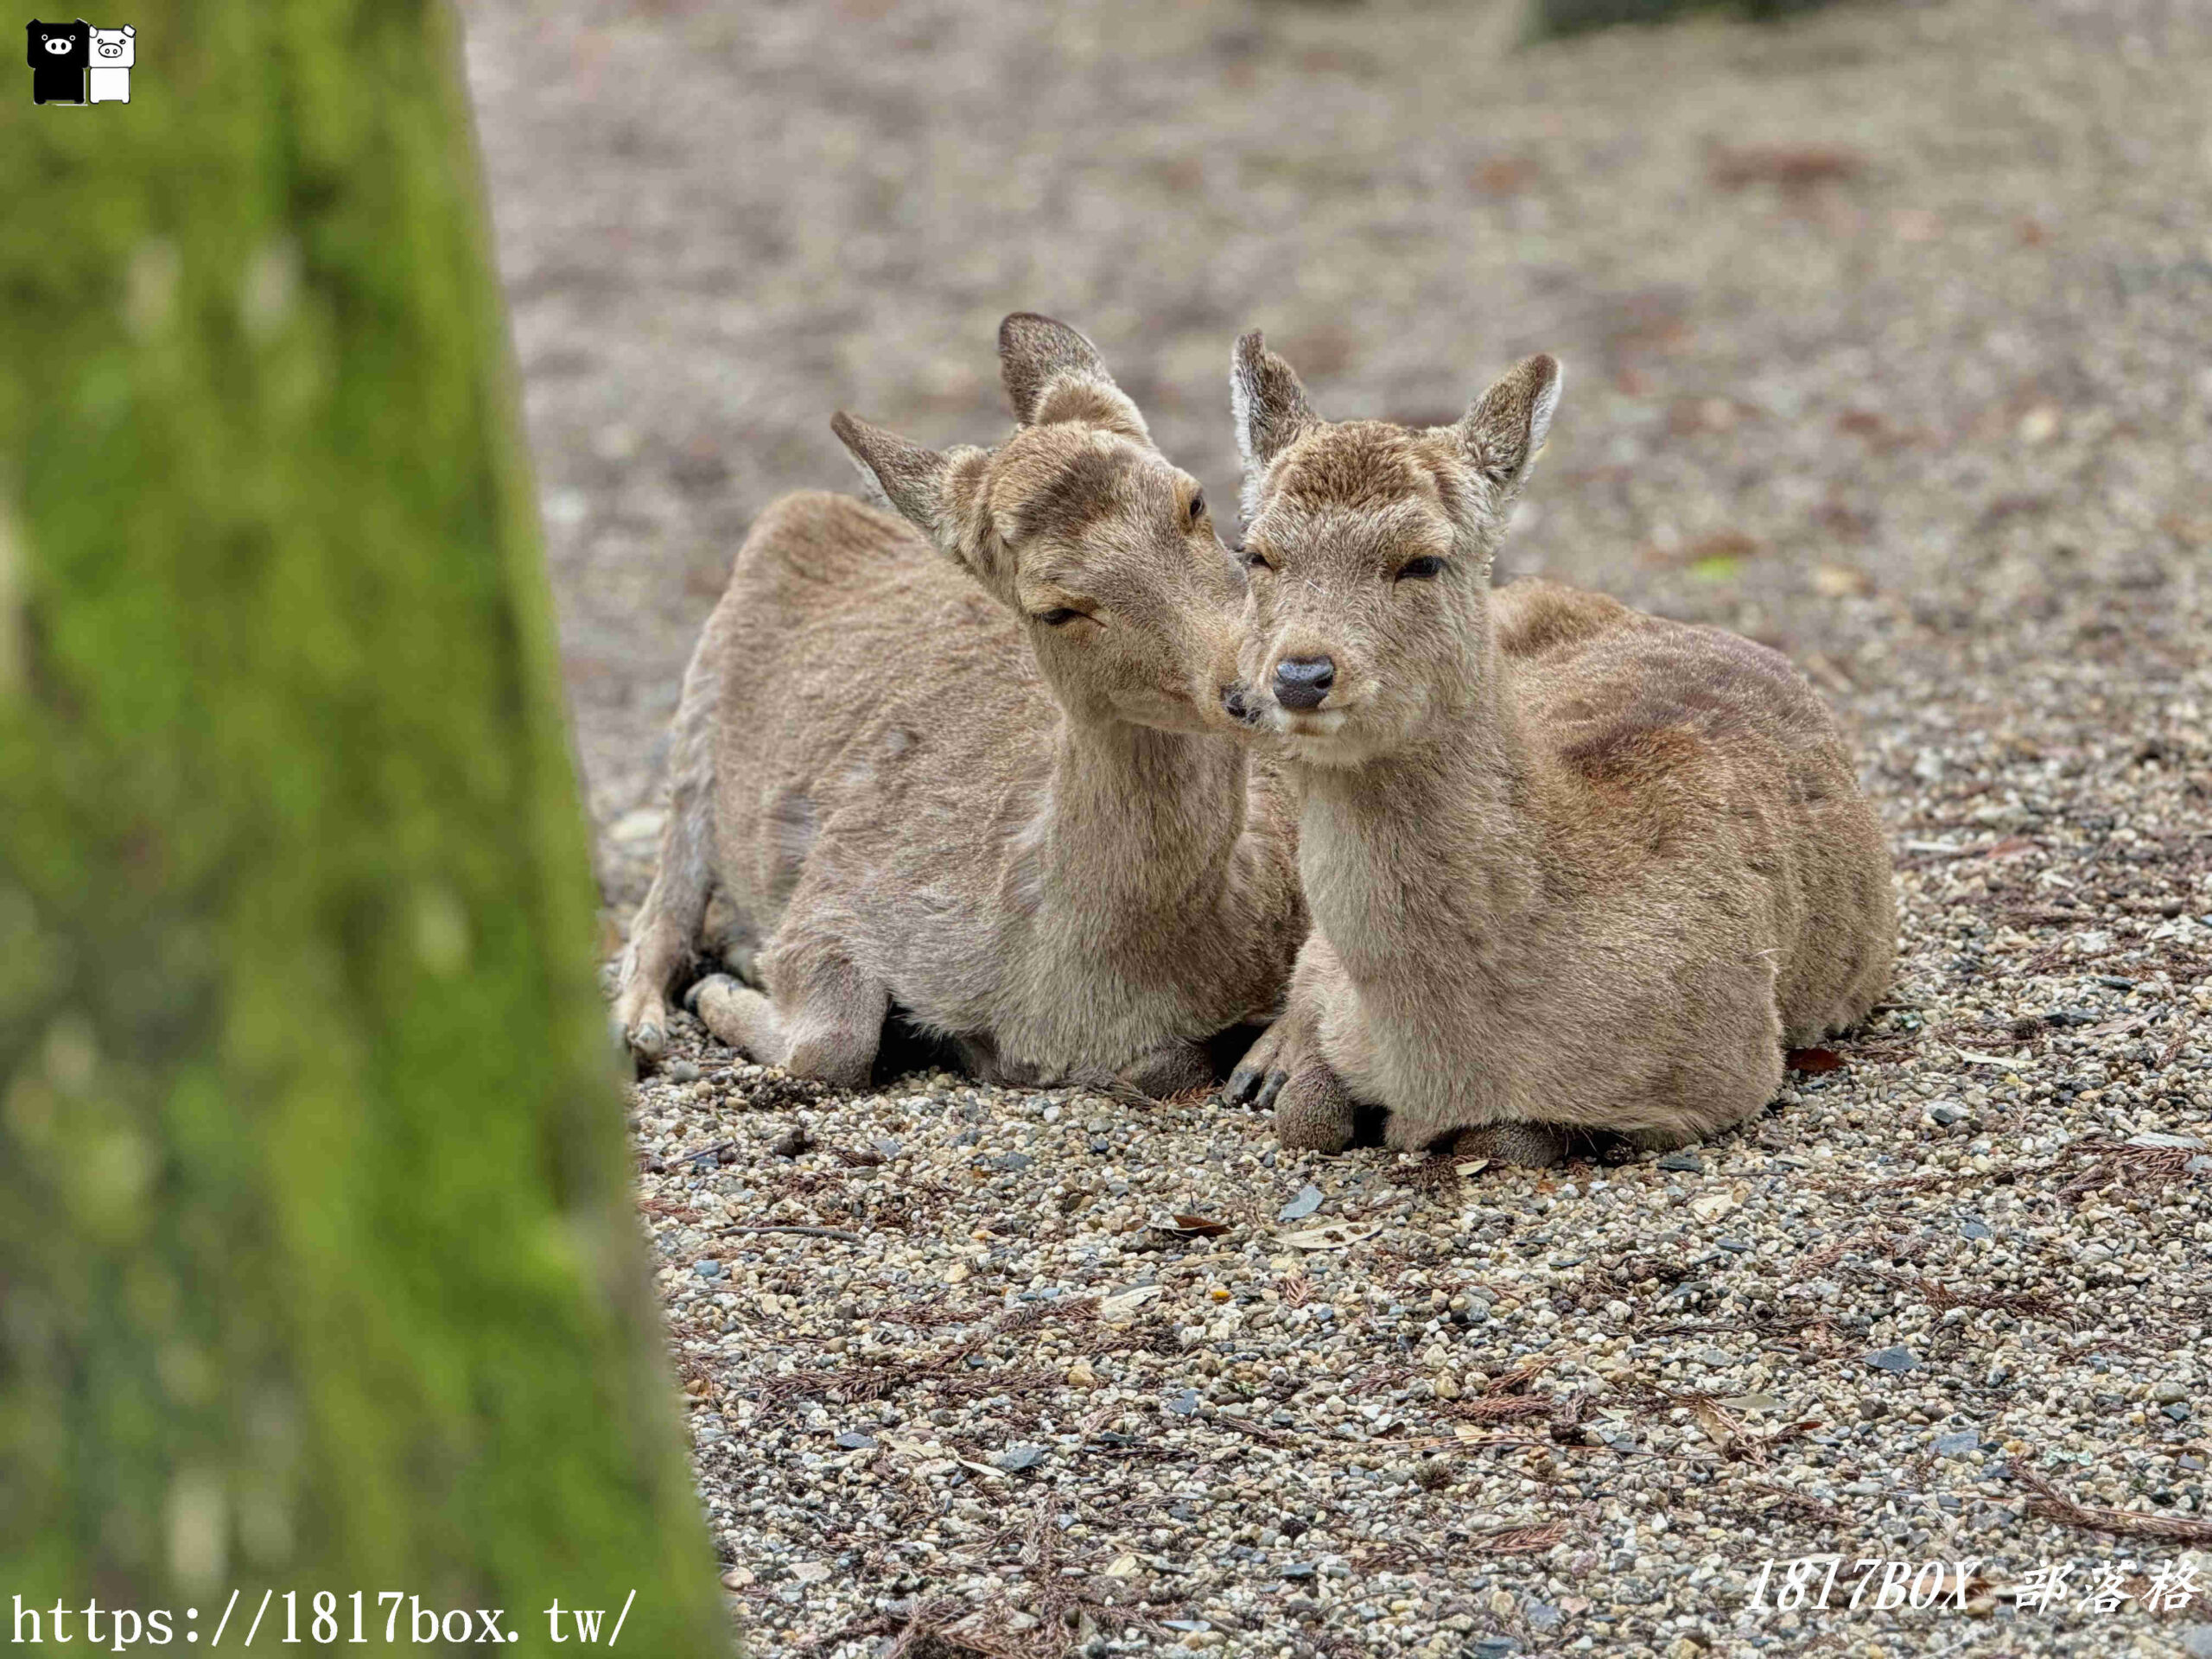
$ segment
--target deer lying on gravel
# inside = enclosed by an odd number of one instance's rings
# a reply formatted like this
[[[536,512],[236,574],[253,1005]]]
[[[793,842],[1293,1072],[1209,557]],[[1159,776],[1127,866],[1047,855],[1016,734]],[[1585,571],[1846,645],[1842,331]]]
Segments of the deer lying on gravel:
[[[615,1018],[641,1056],[664,1051],[668,990],[692,960],[713,885],[736,910],[754,986],[717,974],[695,988],[692,1006],[715,1035],[760,1061],[849,1088],[867,1083],[889,1010],[951,1042],[982,1078],[1029,1084],[1073,1082],[1160,1096],[1212,1080],[1205,1039],[1274,1013],[1304,927],[1288,817],[1270,775],[1248,778],[1249,734],[1223,702],[1240,634],[1244,584],[1193,480],[1154,449],[1143,419],[1080,333],[1049,319],[1017,314],[1000,331],[1002,375],[1020,425],[1000,447],[934,453],[841,412],[832,426],[889,514],[834,493],[797,493],[772,504],[752,529],[692,658],[672,728],[672,799],[654,881],[619,969]]]
[[[1313,415],[1295,373],[1253,333],[1236,347],[1231,395],[1246,470],[1249,599],[1243,700],[1284,745],[1302,802],[1298,856],[1314,928],[1300,957],[1286,1013],[1231,1077],[1230,1098],[1272,1102],[1283,1144],[1335,1150],[1351,1140],[1357,1106],[1387,1109],[1386,1144],[1549,1163],[1576,1137],[1647,1148],[1678,1145],[1758,1113],[1780,1084],[1783,1051],[1860,1020],[1887,986],[1896,935],[1886,842],[1830,715],[1783,656],[1726,631],[1652,618],[1605,597],[1536,581],[1490,588],[1491,559],[1558,400],[1560,365],[1540,355],[1512,368],[1454,425],[1414,430],[1376,420],[1328,424]]]

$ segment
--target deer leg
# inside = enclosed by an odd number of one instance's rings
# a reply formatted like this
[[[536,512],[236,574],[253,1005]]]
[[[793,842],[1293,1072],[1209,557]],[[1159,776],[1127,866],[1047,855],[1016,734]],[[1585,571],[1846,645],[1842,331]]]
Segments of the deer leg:
[[[1451,1143],[1452,1155],[1460,1158],[1483,1158],[1499,1164],[1541,1167],[1558,1163],[1565,1158],[1568,1140],[1567,1133],[1555,1125],[1530,1122],[1506,1122],[1459,1130]]]
[[[1274,1096],[1274,1121],[1279,1143],[1286,1148],[1340,1152],[1351,1143],[1357,1129],[1355,1102],[1338,1075],[1318,1054],[1307,1057],[1280,1087]]]
[[[784,948],[763,953],[765,976],[775,992],[772,998],[721,974],[702,982],[692,995],[694,1009],[716,1036],[761,1064],[779,1065],[795,1075],[813,1077],[841,1088],[860,1090],[868,1083],[890,1005],[888,988],[832,950]]]
[[[1317,1023],[1309,1009],[1295,1006],[1276,1020],[1252,1043],[1224,1087],[1224,1098],[1230,1103],[1264,1110],[1273,1106],[1291,1074],[1319,1052]]]
[[[683,906],[666,903],[661,883],[657,882],[632,925],[632,937],[620,960],[613,1019],[617,1033],[642,1059],[657,1062],[665,1052],[669,1019],[664,998],[671,984],[692,959],[694,920]]]
[[[1301,950],[1281,1014],[1252,1044],[1224,1086],[1224,1097],[1230,1104],[1248,1104],[1262,1110],[1276,1104],[1287,1084],[1310,1064],[1323,1064],[1319,1030],[1322,1010],[1346,997],[1350,988],[1338,962],[1319,932],[1310,935]]]
[[[1155,1051],[1116,1073],[1118,1079],[1152,1099],[1165,1099],[1194,1088],[1202,1089],[1210,1086],[1214,1077],[1210,1057],[1202,1044],[1178,1041]]]
[[[697,981],[686,995],[685,1003],[717,1039],[740,1051],[758,1064],[784,1065],[791,1048],[774,1007],[766,996],[726,974],[715,974]]]

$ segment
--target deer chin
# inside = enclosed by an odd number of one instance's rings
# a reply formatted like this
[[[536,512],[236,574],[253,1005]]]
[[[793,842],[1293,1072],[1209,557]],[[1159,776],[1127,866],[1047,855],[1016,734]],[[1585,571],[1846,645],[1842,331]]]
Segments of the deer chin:
[[[1243,728],[1212,700],[1191,690],[1162,688],[1116,699],[1115,713],[1128,723],[1185,735],[1215,735],[1243,734]]]
[[[1264,728],[1276,738],[1281,752],[1292,760],[1310,765],[1342,767],[1357,766],[1369,758],[1370,748],[1354,719],[1354,709],[1330,708],[1310,711],[1285,710],[1276,704],[1267,711]]]

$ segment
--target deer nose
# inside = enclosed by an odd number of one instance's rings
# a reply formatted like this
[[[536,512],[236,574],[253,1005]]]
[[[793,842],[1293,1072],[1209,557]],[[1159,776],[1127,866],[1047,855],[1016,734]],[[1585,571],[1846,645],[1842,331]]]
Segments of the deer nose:
[[[1273,689],[1277,702],[1287,709],[1305,710],[1319,707],[1334,681],[1335,672],[1332,658],[1322,657],[1301,659],[1287,659],[1278,664],[1274,672]]]
[[[1248,690],[1240,681],[1221,687],[1221,700],[1224,709],[1231,718],[1243,724],[1251,724],[1256,717],[1256,712],[1251,705]]]

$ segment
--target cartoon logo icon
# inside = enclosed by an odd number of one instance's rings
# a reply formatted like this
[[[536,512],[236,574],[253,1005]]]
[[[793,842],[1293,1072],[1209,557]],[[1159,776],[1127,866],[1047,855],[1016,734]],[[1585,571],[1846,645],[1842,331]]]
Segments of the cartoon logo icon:
[[[130,102],[130,72],[135,62],[135,28],[99,29],[79,19],[68,22],[30,22],[28,26],[28,62],[33,72],[33,100],[36,105]]]
[[[135,29],[127,25],[118,29],[91,28],[91,61],[87,77],[89,101],[95,104],[108,102],[129,103],[130,71],[135,60]]]
[[[91,27],[80,20],[68,23],[47,23],[34,20],[29,25],[28,61],[34,73],[33,98],[35,104],[60,103],[81,105],[86,101],[86,79],[91,63]]]

